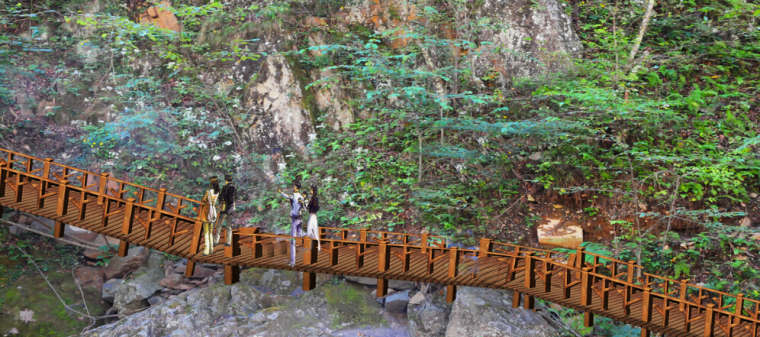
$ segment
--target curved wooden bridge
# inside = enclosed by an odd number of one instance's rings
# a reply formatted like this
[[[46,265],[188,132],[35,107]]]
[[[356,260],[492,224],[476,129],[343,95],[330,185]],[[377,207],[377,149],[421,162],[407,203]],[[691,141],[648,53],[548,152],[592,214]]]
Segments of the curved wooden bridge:
[[[378,279],[378,297],[387,294],[387,280],[394,279],[447,285],[447,301],[454,301],[457,286],[487,287],[514,290],[514,307],[519,306],[521,296],[525,309],[533,309],[535,297],[585,312],[585,324],[590,327],[596,314],[641,327],[643,337],[655,332],[671,336],[715,336],[758,337],[760,328],[760,302],[694,285],[685,280],[675,280],[645,273],[632,261],[619,261],[579,250],[573,255],[494,242],[486,238],[480,240],[478,250],[447,247],[444,238],[425,234],[411,234],[321,227],[322,250],[318,252],[316,242],[308,238],[295,238],[298,243],[296,267],[289,267],[289,236],[260,232],[258,228],[242,228],[233,232],[233,247],[216,246],[214,255],[203,257],[199,254],[206,243],[202,241],[201,222],[182,211],[189,207],[192,215],[200,205],[199,201],[109,177],[107,173],[97,174],[0,148],[0,205],[55,220],[54,237],[63,237],[64,223],[120,239],[119,254],[125,256],[130,244],[144,246],[188,259],[187,276],[191,276],[196,262],[225,265],[225,284],[238,282],[240,266],[300,271],[304,273],[304,291],[314,289],[316,273],[370,277]]]

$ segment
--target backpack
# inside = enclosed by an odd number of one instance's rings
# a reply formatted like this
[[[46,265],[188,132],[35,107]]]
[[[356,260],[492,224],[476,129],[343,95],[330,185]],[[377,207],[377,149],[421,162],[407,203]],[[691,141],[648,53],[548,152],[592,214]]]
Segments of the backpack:
[[[216,201],[218,198],[219,194],[216,195],[216,197],[213,197],[213,190],[209,190],[209,195],[208,195],[210,207],[208,217],[209,222],[213,222],[212,223],[216,222],[217,218]]]

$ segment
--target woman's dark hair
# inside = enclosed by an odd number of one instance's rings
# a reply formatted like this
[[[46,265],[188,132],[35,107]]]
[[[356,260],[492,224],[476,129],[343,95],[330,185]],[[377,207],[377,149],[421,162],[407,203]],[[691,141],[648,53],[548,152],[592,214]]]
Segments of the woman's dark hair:
[[[225,181],[227,182],[231,182],[233,179],[232,175],[228,175],[230,174],[226,175],[225,176]]]
[[[293,182],[294,186],[300,190],[301,189],[301,185],[300,181],[297,181],[297,180]]]
[[[220,191],[219,183],[218,178],[217,176],[212,176],[210,179],[210,188],[211,188],[215,191],[213,192],[218,194]]]
[[[319,206],[319,202],[317,194],[318,194],[318,189],[316,185],[312,184],[311,187],[312,191],[312,195],[309,203],[308,206],[309,213],[316,213],[318,212],[320,208]]]

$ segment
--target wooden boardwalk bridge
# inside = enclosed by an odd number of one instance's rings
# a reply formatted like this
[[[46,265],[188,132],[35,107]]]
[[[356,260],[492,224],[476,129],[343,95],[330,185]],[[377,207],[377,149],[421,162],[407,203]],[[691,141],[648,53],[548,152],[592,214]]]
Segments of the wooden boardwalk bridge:
[[[670,336],[695,336],[760,337],[760,302],[694,285],[685,280],[674,280],[646,273],[632,261],[619,261],[580,250],[574,255],[495,242],[486,238],[480,239],[478,250],[447,247],[444,238],[425,234],[413,234],[333,228],[320,228],[322,251],[317,251],[316,242],[308,238],[298,238],[297,265],[289,268],[289,236],[261,232],[258,228],[242,228],[233,232],[233,247],[216,246],[214,254],[203,257],[200,253],[206,243],[202,240],[201,223],[183,210],[195,210],[201,205],[199,201],[109,177],[107,173],[97,174],[0,148],[0,206],[9,207],[55,221],[54,237],[61,238],[66,224],[120,239],[119,255],[125,256],[130,244],[144,246],[188,259],[187,276],[191,276],[196,262],[222,264],[225,268],[225,284],[238,282],[240,266],[292,270],[304,273],[303,290],[308,291],[315,287],[316,273],[377,278],[378,296],[386,295],[389,279],[441,284],[447,285],[447,301],[454,301],[457,286],[485,287],[511,290],[515,292],[513,307],[519,307],[521,295],[525,309],[533,309],[535,297],[584,311],[585,325],[592,326],[595,314],[642,327],[642,337],[654,332]]]

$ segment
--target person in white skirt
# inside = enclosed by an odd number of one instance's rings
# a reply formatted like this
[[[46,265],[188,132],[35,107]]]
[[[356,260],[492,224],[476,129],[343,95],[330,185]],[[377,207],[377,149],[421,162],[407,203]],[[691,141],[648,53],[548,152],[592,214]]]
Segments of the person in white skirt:
[[[317,213],[319,210],[318,189],[316,185],[312,183],[311,188],[311,196],[308,202],[306,207],[309,213],[309,217],[307,227],[307,235],[313,239],[318,240],[318,251],[321,251],[321,247],[320,236],[317,218]]]

